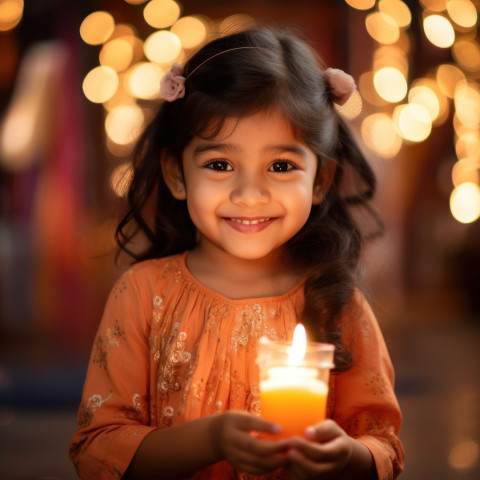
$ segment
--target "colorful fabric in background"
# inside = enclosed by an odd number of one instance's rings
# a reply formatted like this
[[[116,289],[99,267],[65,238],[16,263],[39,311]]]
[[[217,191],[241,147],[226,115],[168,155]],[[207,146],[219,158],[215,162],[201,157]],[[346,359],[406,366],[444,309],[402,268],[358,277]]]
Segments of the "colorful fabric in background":
[[[3,193],[7,207],[1,223],[2,253],[0,259],[2,266],[0,327],[8,334],[31,336],[49,340],[60,351],[74,355],[76,350],[83,356],[92,339],[110,283],[109,275],[111,271],[101,260],[92,257],[107,251],[111,243],[95,252],[100,227],[95,224],[95,211],[89,203],[93,193],[88,181],[90,168],[96,168],[87,156],[84,107],[85,103],[81,90],[78,40],[70,33],[59,41],[37,43],[24,55],[11,103],[2,121],[1,138],[2,161],[8,170],[8,189]],[[110,254],[108,262],[113,262]]]

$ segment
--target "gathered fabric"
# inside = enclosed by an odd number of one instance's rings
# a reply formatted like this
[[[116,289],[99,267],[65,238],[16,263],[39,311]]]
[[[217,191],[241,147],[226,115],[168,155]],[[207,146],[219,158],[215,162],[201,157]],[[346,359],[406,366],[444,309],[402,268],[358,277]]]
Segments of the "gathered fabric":
[[[258,341],[263,335],[272,340],[291,340],[304,300],[304,281],[286,294],[274,297],[234,300],[225,297],[199,283],[186,268],[186,253],[136,264],[117,281],[109,296],[93,347],[78,416],[78,431],[71,442],[70,455],[81,479],[109,480],[121,478],[127,469],[140,443],[152,430],[168,428],[203,416],[235,409],[261,415],[259,373],[256,358]],[[358,291],[344,310],[342,321],[345,343],[353,354],[353,366],[349,371],[331,375],[326,417],[333,418],[349,434],[369,448],[375,461],[379,480],[394,479],[403,467],[403,449],[398,437],[401,420],[400,410],[393,390],[393,370],[383,338],[373,313]],[[221,479],[288,478],[282,470],[260,477],[235,471],[227,462],[221,462],[196,472],[191,478],[200,479],[214,478]]]

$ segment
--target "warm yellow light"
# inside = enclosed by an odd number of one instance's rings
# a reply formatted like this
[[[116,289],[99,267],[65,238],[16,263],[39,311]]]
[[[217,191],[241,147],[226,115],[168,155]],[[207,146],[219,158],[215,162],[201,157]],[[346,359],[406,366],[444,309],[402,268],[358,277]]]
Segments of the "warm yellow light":
[[[446,8],[447,0],[420,0],[424,7],[431,11],[436,12],[441,12],[445,10],[446,10]]]
[[[136,98],[148,100],[159,98],[159,87],[161,79],[164,73],[164,71],[159,65],[147,62],[143,62],[133,66],[131,70],[128,73],[126,79],[126,85],[128,89]]]
[[[146,40],[144,46],[144,51],[146,56],[150,61],[162,64],[168,64],[173,62],[180,54],[182,50],[180,39],[172,32],[165,30],[161,30],[150,35]]]
[[[450,197],[450,209],[452,214],[456,220],[462,223],[471,223],[477,220],[480,216],[480,190],[479,186],[471,182],[466,182],[454,188]],[[471,456],[476,460],[478,456],[478,445],[474,455]],[[450,462],[452,462],[452,458],[450,456]],[[469,454],[467,458],[471,458]]]
[[[405,139],[412,142],[420,142],[425,140],[431,134],[432,124],[430,119],[430,115],[426,108],[421,105],[413,104],[409,104],[397,106],[393,113],[393,120],[400,135]]]
[[[107,115],[105,121],[105,129],[108,136],[112,141],[120,145],[126,145],[134,143],[138,138],[143,127],[144,117],[142,109],[135,105],[122,105],[111,110]]]
[[[121,197],[125,197],[127,193],[131,183],[133,176],[133,165],[129,162],[125,162],[114,169],[110,177],[110,185],[112,189],[116,196]]]
[[[0,31],[7,31],[11,30],[19,24],[23,16],[24,3],[23,0],[0,0]]]
[[[455,42],[455,33],[453,28],[448,19],[440,15],[430,15],[425,18],[423,23],[425,35],[432,44],[440,48],[448,48]]]
[[[240,31],[244,30],[250,27],[255,25],[255,20],[251,16],[244,14],[236,14],[227,17],[220,23],[219,28],[219,32],[223,35],[231,34]]]
[[[387,67],[393,67],[400,71],[406,77],[408,74],[408,60],[404,50],[396,46],[390,45],[383,45],[375,50],[373,60],[373,69],[376,71],[382,68]]]
[[[144,7],[144,17],[146,22],[151,26],[158,29],[164,29],[169,27],[177,21],[181,12],[180,7],[174,0],[152,0]]]
[[[361,10],[366,10],[372,8],[375,4],[375,0],[345,0],[347,4],[356,9]]]
[[[465,70],[472,72],[476,72],[480,71],[480,47],[478,43],[472,40],[459,40],[453,45],[452,50],[453,56],[457,63]]]
[[[440,125],[448,118],[450,106],[450,102],[439,87],[436,81],[432,78],[423,77],[415,80],[411,85],[411,89],[418,87],[424,87],[432,92],[436,98],[435,100],[431,97],[431,105],[429,106],[428,100],[422,101],[415,101],[409,97],[410,103],[418,103],[423,104],[432,115],[436,109],[435,105],[438,101],[438,113],[433,120],[433,125]]]
[[[477,17],[478,17],[476,8],[470,0],[449,0],[446,6],[448,14],[455,24],[465,28],[470,28],[475,26],[477,22]]]
[[[85,95],[91,102],[98,103],[102,103],[108,101],[115,93],[118,87],[119,82],[117,73],[111,67],[99,66],[91,70],[86,76],[83,82],[83,91]]]
[[[403,74],[398,69],[391,67],[386,67],[377,71],[374,75],[374,85],[377,92],[386,102],[395,103],[400,101],[406,96],[408,88],[406,80]]]
[[[456,66],[451,64],[442,64],[437,68],[436,75],[437,82],[439,87],[444,94],[448,97],[453,98],[456,88],[459,83],[464,83],[466,80],[464,73]]]
[[[480,132],[476,131],[468,131],[461,134],[458,138],[455,144],[455,148],[456,154],[458,158],[467,158],[475,160],[480,160]]]
[[[205,23],[199,18],[192,16],[187,16],[180,19],[171,27],[171,31],[178,36],[182,44],[183,48],[189,49],[190,48],[194,48],[201,44],[206,39],[207,31]]]
[[[398,134],[391,118],[387,114],[381,113],[376,113],[366,117],[362,122],[361,129],[362,137],[367,147],[369,148],[379,156],[383,158],[391,158],[398,154],[402,146],[402,139]]]
[[[123,38],[115,38],[115,39],[108,41],[102,48],[99,55],[99,61],[101,65],[110,67],[119,72],[126,70],[130,65],[133,59],[133,52],[132,43]]]
[[[388,15],[395,21],[400,29],[407,28],[411,25],[412,16],[409,8],[403,1],[399,0],[380,0],[378,4],[378,10],[383,13]]]
[[[371,37],[378,42],[384,44],[394,44],[399,38],[400,32],[397,24],[393,18],[384,13],[377,11],[367,15],[365,20],[366,28]]]
[[[38,134],[37,129],[37,125],[31,104],[28,100],[16,104],[5,118],[0,128],[0,160],[4,167],[13,170],[19,170],[29,166],[31,159],[34,154],[35,140],[35,135]]]
[[[121,105],[132,105],[136,103],[135,99],[130,92],[126,89],[125,84],[125,80],[126,74],[122,73],[118,75],[119,82],[118,87],[114,95],[110,99],[103,103],[104,110],[110,111],[117,107]]]
[[[465,126],[471,128],[477,128],[480,124],[480,89],[476,84],[472,83],[462,84],[455,90],[454,98],[455,112],[459,121]]]
[[[307,343],[306,331],[303,325],[299,323],[295,327],[293,336],[292,345],[289,351],[289,356],[287,360],[287,364],[292,366],[296,366],[301,365],[305,356],[306,351]]]
[[[426,86],[419,85],[411,88],[408,94],[408,99],[409,103],[413,103],[421,105],[425,107],[429,114],[432,122],[436,120],[440,112],[440,103],[438,98],[434,91],[430,88]]]
[[[362,99],[358,91],[356,89],[344,105],[335,105],[336,110],[344,117],[350,120],[352,120],[358,117],[362,111]]]
[[[114,31],[115,25],[115,21],[112,15],[105,11],[96,11],[87,16],[83,21],[80,27],[80,35],[84,42],[90,45],[99,45],[107,41],[111,36]]]
[[[367,71],[361,75],[358,81],[358,89],[362,96],[362,98],[372,105],[379,106],[384,106],[388,104],[384,99],[379,96],[375,89],[373,81],[374,73],[371,71]]]
[[[452,171],[452,181],[454,186],[456,187],[464,183],[470,182],[479,185],[480,162],[466,158],[457,161],[454,165]]]

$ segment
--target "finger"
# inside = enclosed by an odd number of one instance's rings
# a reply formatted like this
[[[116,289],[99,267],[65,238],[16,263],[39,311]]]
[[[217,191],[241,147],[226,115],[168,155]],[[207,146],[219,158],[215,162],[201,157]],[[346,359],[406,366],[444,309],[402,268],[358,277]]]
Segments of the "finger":
[[[320,462],[316,462],[304,456],[301,451],[294,450],[290,450],[287,455],[289,462],[289,471],[293,477],[301,479],[305,478],[310,478],[328,473],[332,471],[333,465],[329,463]]]
[[[327,419],[314,426],[308,427],[305,432],[306,438],[310,440],[320,442],[320,443],[327,442],[340,435],[344,434],[343,429],[334,421],[330,419]]]
[[[236,417],[236,422],[237,427],[245,431],[256,431],[268,433],[277,434],[281,432],[281,425],[271,422],[259,417],[249,414],[245,412],[240,412],[244,413]]]
[[[235,457],[235,466],[239,469],[251,474],[264,474],[270,472],[287,465],[288,461],[286,455],[279,456],[261,457],[257,456],[255,453],[242,451],[237,451]]]

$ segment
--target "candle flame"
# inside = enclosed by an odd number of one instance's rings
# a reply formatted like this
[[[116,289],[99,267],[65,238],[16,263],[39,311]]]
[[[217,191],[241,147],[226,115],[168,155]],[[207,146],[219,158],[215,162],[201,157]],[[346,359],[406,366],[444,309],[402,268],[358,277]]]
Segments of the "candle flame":
[[[306,330],[302,324],[297,324],[297,325],[294,331],[292,346],[289,352],[288,364],[292,366],[300,365],[302,362],[306,352],[306,345],[307,341],[306,336]]]

